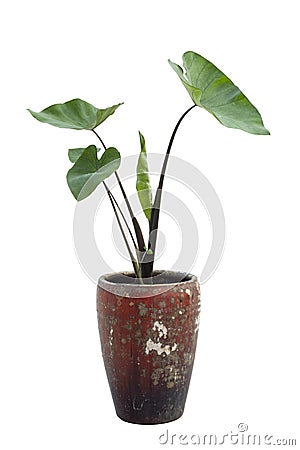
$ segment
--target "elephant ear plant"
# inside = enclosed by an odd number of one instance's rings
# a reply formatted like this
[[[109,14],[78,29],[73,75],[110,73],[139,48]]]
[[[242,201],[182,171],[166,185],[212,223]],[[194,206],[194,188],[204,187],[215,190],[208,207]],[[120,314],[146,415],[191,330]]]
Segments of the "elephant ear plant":
[[[259,112],[241,91],[233,83],[230,79],[208,60],[196,53],[189,51],[183,55],[183,68],[169,60],[170,67],[175,71],[190,97],[193,104],[182,114],[175,127],[171,136],[164,160],[157,189],[153,200],[148,170],[146,147],[144,136],[139,132],[140,144],[140,154],[137,166],[137,176],[136,187],[141,205],[149,224],[149,235],[146,241],[139,224],[134,214],[118,174],[121,158],[119,151],[113,146],[107,148],[96,129],[117,110],[122,103],[117,104],[103,109],[99,109],[80,99],[75,99],[62,104],[55,104],[38,113],[29,110],[33,117],[40,121],[57,127],[78,130],[89,130],[98,138],[101,148],[91,145],[85,148],[69,149],[68,156],[73,165],[67,173],[67,183],[76,200],[81,201],[90,195],[100,183],[104,185],[132,262],[137,281],[141,283],[146,279],[152,278],[163,186],[169,157],[176,133],[181,123],[190,111],[196,107],[203,108],[211,114],[224,126],[242,130],[252,134],[267,135],[270,133],[264,126]],[[113,173],[116,178],[130,216],[131,222],[126,219],[115,198],[105,182]]]

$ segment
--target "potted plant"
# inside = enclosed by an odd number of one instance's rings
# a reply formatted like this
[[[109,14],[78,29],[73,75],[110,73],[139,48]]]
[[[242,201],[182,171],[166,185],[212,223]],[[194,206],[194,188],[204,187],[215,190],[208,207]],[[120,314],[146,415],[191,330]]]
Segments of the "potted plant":
[[[91,131],[100,141],[100,149],[93,144],[85,148],[69,149],[68,156],[73,165],[67,174],[67,183],[76,200],[82,201],[92,193],[100,183],[104,185],[132,263],[133,271],[100,275],[97,288],[97,311],[103,358],[117,414],[123,420],[134,423],[147,424],[165,423],[179,418],[183,412],[193,366],[198,330],[200,306],[200,287],[196,276],[185,272],[154,271],[157,236],[163,188],[169,157],[176,134],[183,119],[197,106],[205,109],[226,127],[239,129],[257,135],[269,134],[258,111],[228,77],[210,62],[199,54],[190,51],[183,54],[183,67],[169,61],[192,100],[192,104],[180,117],[172,133],[162,167],[158,186],[153,199],[149,174],[144,136],[139,132],[140,152],[137,164],[136,187],[141,205],[149,225],[149,235],[146,240],[135,216],[118,173],[121,160],[120,152],[114,146],[106,147],[96,128],[117,110],[122,103],[103,109],[99,109],[79,98],[60,104],[53,105],[38,113],[29,110],[33,117],[40,121],[57,127]],[[130,219],[126,218],[105,180],[112,175],[116,177],[118,185],[124,198]]]

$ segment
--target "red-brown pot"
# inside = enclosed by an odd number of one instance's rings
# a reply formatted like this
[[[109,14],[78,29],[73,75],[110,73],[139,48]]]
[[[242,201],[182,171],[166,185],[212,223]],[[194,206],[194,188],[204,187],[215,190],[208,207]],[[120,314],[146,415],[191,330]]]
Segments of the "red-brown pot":
[[[200,288],[196,277],[190,274],[183,274],[176,272],[156,272],[152,280],[153,284],[138,284],[130,273],[102,275],[98,281],[97,300],[98,321],[103,359],[117,415],[124,421],[141,424],[156,424],[168,422],[178,419],[183,413],[192,371],[197,341],[200,307]]]

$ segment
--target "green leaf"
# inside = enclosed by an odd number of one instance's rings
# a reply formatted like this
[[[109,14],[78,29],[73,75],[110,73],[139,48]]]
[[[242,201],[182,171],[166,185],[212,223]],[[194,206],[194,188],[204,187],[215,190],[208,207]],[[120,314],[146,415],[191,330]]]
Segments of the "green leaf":
[[[146,216],[149,221],[151,217],[152,205],[152,193],[149,174],[148,167],[146,148],[144,136],[139,132],[141,150],[140,153],[137,166],[137,175],[136,188],[139,197],[140,203]]]
[[[202,107],[216,117],[221,123],[227,127],[240,129],[253,134],[267,135],[271,133],[264,127],[260,113],[240,90],[235,86],[231,80],[214,65],[199,54],[190,51],[183,54],[183,65],[185,74],[183,68],[169,60],[169,63],[178,75],[193,101],[198,106]]]
[[[79,201],[87,197],[95,190],[97,186],[118,169],[120,165],[120,154],[115,148],[111,147],[106,150],[105,151],[100,159],[97,158],[97,149],[93,144],[84,150],[82,154],[77,160],[72,168],[67,172],[67,180],[69,187],[75,198]]]
[[[47,108],[40,112],[34,112],[29,109],[28,110],[32,115],[35,118],[40,121],[57,127],[74,129],[79,130],[91,130],[95,128],[115,112],[115,111],[122,103],[103,109],[99,109],[88,103],[80,99],[73,99],[73,100],[60,104],[55,104]]]
[[[69,160],[73,163],[75,163],[86,149],[87,148],[73,148],[75,149],[70,149],[68,150],[68,154]],[[97,148],[97,152],[101,151],[99,150],[101,149]]]

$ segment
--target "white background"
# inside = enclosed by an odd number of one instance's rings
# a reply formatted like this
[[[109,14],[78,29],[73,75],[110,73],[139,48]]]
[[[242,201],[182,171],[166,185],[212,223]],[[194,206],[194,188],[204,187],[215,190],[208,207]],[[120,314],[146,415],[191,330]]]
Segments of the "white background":
[[[248,423],[250,433],[272,434],[278,438],[299,437],[296,418],[299,413],[299,136],[299,27],[296,1],[169,1],[50,1],[6,2],[1,11],[1,246],[2,274],[1,289],[0,340],[1,345],[0,446],[2,450],[65,450],[114,448],[135,449],[161,449],[158,437],[168,429],[171,434],[235,433],[240,422]],[[95,287],[78,264],[72,240],[72,224],[75,202],[65,182],[65,174],[69,167],[66,149],[96,143],[92,133],[58,129],[36,122],[25,109],[38,111],[51,104],[80,97],[102,108],[123,100],[125,104],[102,127],[102,137],[110,145],[115,145],[125,156],[138,152],[137,130],[144,132],[150,152],[164,153],[172,129],[182,112],[191,105],[189,97],[166,62],[168,58],[181,64],[181,54],[187,50],[194,50],[212,61],[232,79],[259,109],[272,136],[256,136],[223,127],[207,113],[197,109],[182,125],[173,152],[196,166],[207,176],[219,195],[226,216],[227,236],[225,252],[217,272],[202,288],[202,309],[198,349],[185,414],[180,420],[168,425],[145,427],[123,423],[115,415],[102,361],[96,320]],[[106,252],[116,252],[108,235],[98,240]],[[203,265],[203,257],[194,265],[193,272],[200,275]],[[203,226],[202,242],[209,238],[208,226]],[[182,448],[178,441],[171,448]]]

